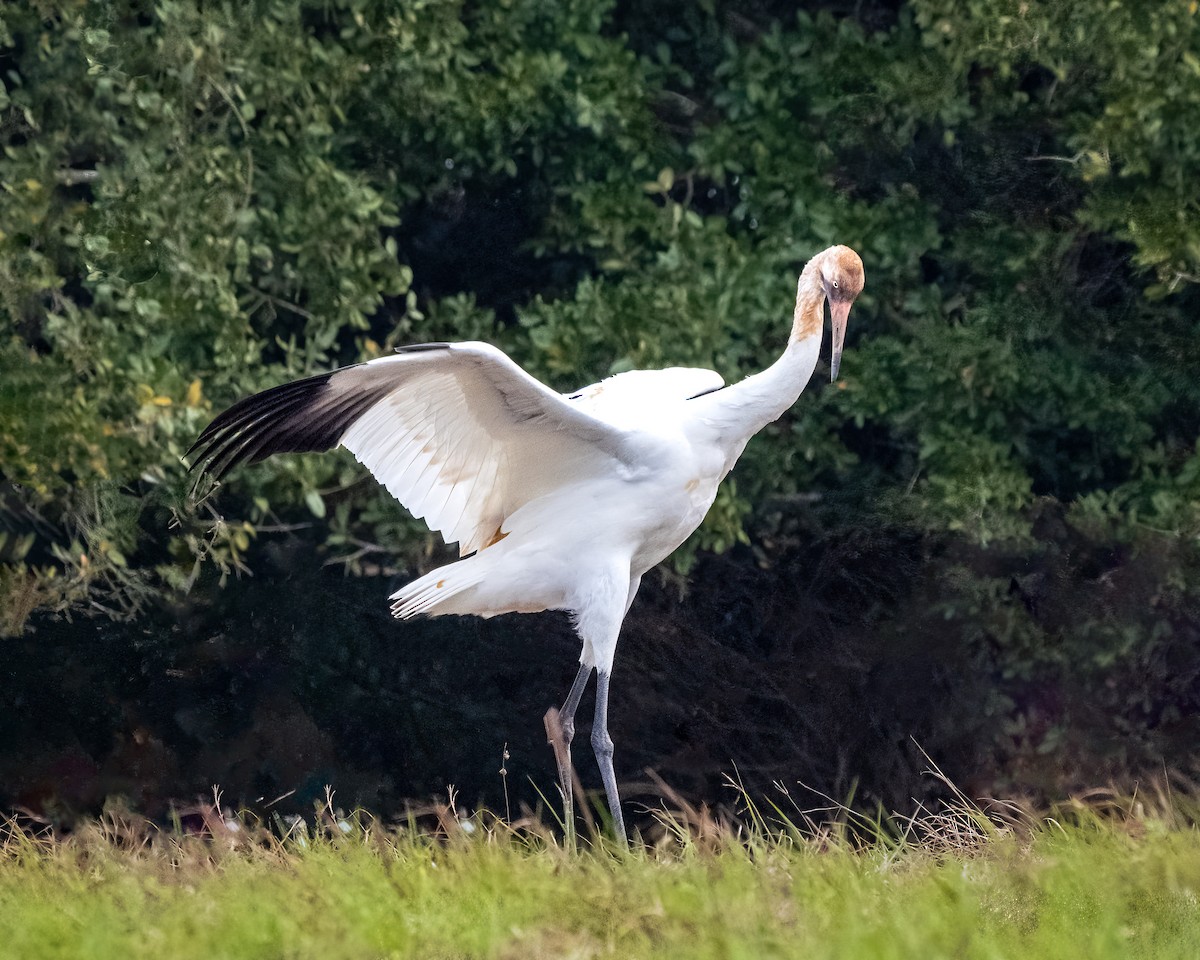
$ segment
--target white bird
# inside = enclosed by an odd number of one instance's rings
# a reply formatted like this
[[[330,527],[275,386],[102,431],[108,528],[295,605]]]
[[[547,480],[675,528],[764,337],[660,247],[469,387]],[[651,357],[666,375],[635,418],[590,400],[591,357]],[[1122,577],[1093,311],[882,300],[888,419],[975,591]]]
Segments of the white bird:
[[[276,387],[242,400],[214,419],[189,451],[200,470],[218,480],[233,466],[281,452],[323,451],[344,445],[411,513],[460,547],[461,558],[411,582],[391,596],[394,616],[468,614],[488,617],[513,612],[569,610],[582,643],[580,668],[559,714],[562,741],[555,745],[568,829],[573,832],[570,751],[576,709],[593,669],[598,676],[592,739],[617,837],[626,842],[607,723],[609,684],[620,628],[644,574],[674,551],[700,524],[749,439],[794,404],[815,370],[823,331],[824,303],[829,301],[832,330],[831,380],[837,376],[849,309],[865,283],[862,261],[851,248],[835,245],[812,257],[799,278],[790,339],[776,363],[730,387],[711,370],[684,368],[621,373],[570,395],[559,395],[528,374],[497,348],[482,342],[431,343],[398,348],[396,354]]]

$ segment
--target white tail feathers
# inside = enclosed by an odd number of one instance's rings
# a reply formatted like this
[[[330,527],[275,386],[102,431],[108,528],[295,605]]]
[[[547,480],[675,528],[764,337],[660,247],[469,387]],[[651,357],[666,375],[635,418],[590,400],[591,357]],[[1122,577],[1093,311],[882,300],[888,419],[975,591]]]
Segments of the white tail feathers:
[[[486,567],[475,562],[473,557],[436,569],[401,588],[389,598],[393,600],[391,611],[394,616],[401,619],[407,619],[420,614],[464,613],[473,611],[460,609],[456,604],[447,604],[451,609],[436,609],[463,592],[478,585],[486,575]]]

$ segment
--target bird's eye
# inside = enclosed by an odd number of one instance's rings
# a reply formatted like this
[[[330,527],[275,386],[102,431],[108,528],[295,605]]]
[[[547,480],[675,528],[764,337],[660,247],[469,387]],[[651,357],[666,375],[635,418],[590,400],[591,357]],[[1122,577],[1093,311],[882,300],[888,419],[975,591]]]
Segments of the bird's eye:
[[[832,280],[832,287],[836,289],[839,285],[837,280],[835,279],[836,280]]]

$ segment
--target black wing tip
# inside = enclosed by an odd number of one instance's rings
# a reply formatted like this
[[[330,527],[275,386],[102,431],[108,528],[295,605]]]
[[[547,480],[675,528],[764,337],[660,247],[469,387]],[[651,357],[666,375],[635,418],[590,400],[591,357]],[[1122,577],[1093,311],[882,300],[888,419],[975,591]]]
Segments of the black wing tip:
[[[395,353],[415,353],[449,349],[452,343],[439,341],[399,346],[395,348]]]
[[[234,466],[246,459],[255,460],[237,454],[236,449],[252,437],[243,434],[243,429],[251,426],[258,417],[273,412],[293,412],[308,406],[339,371],[335,370],[276,386],[239,400],[219,414],[207,425],[196,440],[182,456],[190,462],[188,473],[197,472],[197,483],[220,460],[228,454],[229,458],[212,477],[218,481]],[[310,436],[294,438],[310,445],[297,448],[301,450],[326,449],[320,445],[325,438]],[[264,451],[257,459],[261,459],[273,452],[283,452],[287,450],[286,444],[277,450]],[[260,452],[256,445],[253,452]]]
[[[722,385],[709,388],[699,392],[686,399],[690,400],[696,399],[719,391],[725,389],[725,385],[723,383]]]

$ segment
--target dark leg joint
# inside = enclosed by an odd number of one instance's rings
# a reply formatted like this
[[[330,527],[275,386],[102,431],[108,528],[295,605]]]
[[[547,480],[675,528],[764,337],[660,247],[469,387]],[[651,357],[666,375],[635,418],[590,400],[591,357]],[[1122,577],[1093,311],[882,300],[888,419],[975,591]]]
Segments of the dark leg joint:
[[[592,734],[591,741],[593,749],[598,759],[602,762],[611,762],[614,756],[615,751],[615,747],[614,743],[606,730],[594,729]]]

